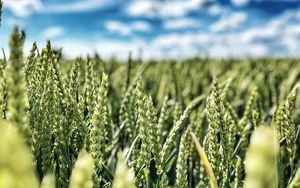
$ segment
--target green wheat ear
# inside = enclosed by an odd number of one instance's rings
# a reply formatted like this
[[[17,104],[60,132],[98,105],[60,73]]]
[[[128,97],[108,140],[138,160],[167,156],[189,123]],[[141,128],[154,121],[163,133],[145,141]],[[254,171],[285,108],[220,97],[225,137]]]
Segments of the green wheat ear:
[[[98,93],[98,95],[94,112],[91,118],[90,137],[90,150],[92,155],[95,160],[95,172],[102,169],[101,168],[101,162],[103,159],[105,152],[105,146],[108,135],[108,129],[111,127],[108,127],[108,117],[107,98],[108,84],[109,86],[108,80],[108,76],[104,72],[102,76],[102,80]],[[94,178],[94,182],[97,186],[100,182],[99,183],[100,178],[99,175],[95,173]]]
[[[163,146],[162,150],[160,152],[161,161],[165,161],[171,152],[171,151],[176,143],[176,137],[179,133],[180,129],[182,126],[184,122],[189,116],[194,108],[205,99],[203,95],[201,95],[193,100],[187,107],[182,114],[178,120],[173,126],[170,132],[167,137],[166,141]]]
[[[108,77],[104,72],[102,76],[102,80],[98,93],[98,97],[96,102],[96,106],[93,114],[91,118],[90,142],[90,147],[91,153],[95,160],[95,163],[98,164],[103,156],[104,155],[106,139],[108,134],[108,130],[107,126],[108,122],[107,115],[107,99],[108,81]]]
[[[214,77],[213,80],[211,92],[207,99],[206,105],[207,107],[207,119],[209,124],[207,133],[204,139],[204,147],[207,153],[208,159],[212,166],[212,168],[218,179],[221,173],[220,164],[227,170],[228,161],[229,151],[227,144],[229,140],[228,136],[229,134],[229,127],[225,119],[225,110],[221,96],[221,91],[219,86],[218,79]],[[220,139],[218,141],[218,135],[220,135]],[[221,147],[221,152],[219,151]]]
[[[151,147],[151,151],[154,157],[156,163],[160,166],[161,162],[159,158],[159,153],[161,149],[160,138],[160,133],[158,129],[157,114],[156,110],[153,103],[152,97],[150,96],[147,101],[147,110],[146,114],[148,118],[149,130],[149,143]]]
[[[274,130],[270,127],[265,127],[261,126],[256,129],[253,133],[250,141],[250,145],[246,154],[245,164],[246,176],[244,187],[247,188],[266,188],[264,187],[272,188],[276,188],[276,182],[277,170],[276,163],[278,152],[279,147],[275,139]]]
[[[48,174],[45,176],[44,177],[41,184],[40,188],[55,188],[55,178],[53,174]]]
[[[119,152],[118,155],[118,161],[116,169],[115,176],[113,183],[112,188],[135,188],[135,182],[134,171],[128,167],[126,163],[123,155],[122,152]]]
[[[92,156],[84,150],[80,152],[71,175],[70,182],[70,188],[91,188],[93,187],[93,183],[92,179],[93,175],[94,163]]]
[[[188,144],[188,134],[189,128],[188,128],[181,137],[180,142],[179,150],[176,167],[176,180],[175,184],[177,188],[184,188],[188,187],[188,175],[187,160],[188,154],[187,147],[186,147]]]
[[[149,122],[149,119],[147,119],[147,113],[148,109],[147,102],[147,97],[144,93],[144,88],[142,83],[139,79],[136,86],[136,92],[137,104],[136,102],[137,110],[137,125],[138,127],[141,140],[140,154],[137,160],[136,168],[139,169],[139,172],[136,179],[138,181],[135,183],[140,184],[145,181],[146,181],[148,173],[149,173],[149,169],[151,157],[151,148],[152,150],[151,143],[151,137],[149,136],[151,127],[149,127],[149,124],[155,124]],[[148,117],[151,118],[149,113]],[[153,121],[152,118],[150,121]],[[152,111],[154,111],[153,108]]]
[[[24,32],[20,32],[16,26],[12,32],[10,38],[9,44],[10,52],[10,56],[6,74],[7,78],[7,84],[9,87],[7,88],[8,96],[8,108],[7,119],[15,126],[20,130],[27,140],[27,142],[30,146],[31,138],[31,133],[28,120],[29,120],[27,112],[28,106],[27,94],[26,90],[24,70],[23,53],[23,48],[25,37]]]
[[[297,95],[297,91],[292,91],[288,96],[286,101],[277,111],[275,116],[273,122],[275,126],[278,141],[284,138],[286,139],[286,147],[289,160],[290,163],[293,163],[294,160],[296,155],[296,138],[296,132],[297,132],[295,124],[293,120],[293,116],[295,111],[296,99]]]
[[[7,81],[5,74],[5,70],[7,63],[6,57],[5,54],[4,49],[2,49],[3,53],[3,60],[0,64],[0,117],[3,117],[1,118],[6,119],[6,115],[7,101]]]
[[[32,164],[31,156],[29,151],[25,144],[23,139],[16,128],[8,122],[1,120],[0,123],[0,159],[1,163],[0,172],[0,187],[11,187],[18,188],[27,187],[36,188],[38,187],[38,183]]]
[[[298,167],[298,169],[293,179],[288,187],[289,188],[299,188],[300,186],[300,167]]]
[[[74,63],[73,64],[69,77],[69,92],[72,96],[76,103],[77,102],[79,101],[79,90],[78,92],[79,86],[79,67],[80,59],[76,59]]]

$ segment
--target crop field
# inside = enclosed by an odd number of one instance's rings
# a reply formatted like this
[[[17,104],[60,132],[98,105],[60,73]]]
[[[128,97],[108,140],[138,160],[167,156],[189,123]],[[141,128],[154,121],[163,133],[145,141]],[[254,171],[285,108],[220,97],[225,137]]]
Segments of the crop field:
[[[131,188],[137,187],[154,188],[172,187],[177,188],[243,188],[300,188],[300,60],[290,58],[233,59],[221,60],[195,58],[179,61],[144,61],[132,59],[130,53],[126,62],[115,60],[103,60],[98,54],[66,61],[61,57],[62,51],[53,49],[50,41],[40,50],[34,42],[28,56],[24,55],[23,48],[26,34],[15,27],[11,33],[9,44],[9,55],[0,60],[0,188],[90,188],[94,187]]]

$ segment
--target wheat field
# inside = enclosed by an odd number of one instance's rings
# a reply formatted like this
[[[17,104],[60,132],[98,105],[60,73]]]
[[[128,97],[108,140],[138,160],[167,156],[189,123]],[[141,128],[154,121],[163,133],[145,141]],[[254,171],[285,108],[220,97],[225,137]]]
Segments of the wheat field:
[[[155,188],[173,187],[178,188],[206,187],[219,188],[300,188],[300,98],[299,94],[300,66],[299,60],[290,58],[233,59],[221,60],[193,58],[181,61],[145,61],[132,59],[130,53],[126,62],[115,60],[104,60],[97,54],[70,60],[63,59],[60,50],[52,49],[50,40],[42,50],[34,43],[28,56],[24,55],[23,49],[25,38],[24,32],[15,27],[10,36],[9,47],[10,51],[9,56],[0,60],[0,187],[7,188],[55,188],[89,188],[93,187],[132,188],[136,187]]]

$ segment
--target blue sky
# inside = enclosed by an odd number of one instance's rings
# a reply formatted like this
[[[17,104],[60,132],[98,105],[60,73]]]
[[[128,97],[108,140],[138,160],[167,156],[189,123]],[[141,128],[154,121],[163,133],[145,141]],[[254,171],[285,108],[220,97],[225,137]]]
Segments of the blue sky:
[[[119,58],[126,58],[131,50],[134,56],[138,56],[138,51],[142,52],[144,58],[155,58],[159,59],[166,58],[186,58],[196,56],[208,56],[216,58],[241,57],[259,57],[263,56],[286,57],[300,56],[300,0],[180,0],[165,1],[145,0],[130,1],[126,0],[4,0],[3,21],[0,30],[0,46],[7,50],[8,37],[14,25],[18,25],[26,31],[27,38],[24,50],[27,54],[34,40],[41,48],[47,39],[51,39],[54,47],[63,47],[63,53],[65,57],[72,58],[78,55],[84,56],[89,53],[98,52],[102,57],[107,58],[113,55]]]

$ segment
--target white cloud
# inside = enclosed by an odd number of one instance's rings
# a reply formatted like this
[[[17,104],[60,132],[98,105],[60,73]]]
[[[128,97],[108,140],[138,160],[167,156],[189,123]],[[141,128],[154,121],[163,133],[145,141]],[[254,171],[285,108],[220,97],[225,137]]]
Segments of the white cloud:
[[[181,29],[194,28],[198,28],[200,25],[199,20],[194,19],[190,18],[178,18],[180,19],[175,19],[167,20],[163,23],[163,27],[170,30],[177,29]]]
[[[208,4],[212,2],[212,0],[188,0],[184,1],[176,0],[161,1],[155,0],[145,0],[141,1],[132,1],[127,8],[126,11],[129,15],[135,16],[156,17],[182,17],[188,14],[189,12],[196,11],[204,7]]]
[[[41,10],[42,8],[43,10],[43,5],[41,1],[39,0],[3,0],[4,4],[4,6],[9,8],[16,16],[23,17],[30,15],[32,12],[36,12]]]
[[[146,32],[150,30],[151,30],[151,26],[146,22],[142,21],[136,21],[134,22],[130,25],[128,26],[131,27],[131,30],[136,31],[142,31]]]
[[[96,51],[103,57],[108,58],[112,56],[114,56],[119,59],[127,59],[128,57],[129,52],[132,52],[135,57],[138,53],[140,49],[145,49],[146,45],[143,41],[136,40],[130,41],[132,42],[113,41],[107,41],[103,40],[103,41],[98,42],[95,47],[96,47]]]
[[[283,27],[288,24],[289,21],[295,20],[296,22],[300,20],[300,9],[295,9],[297,10],[288,10],[284,12],[278,16],[272,19],[269,23],[270,24],[274,26],[281,27]]]
[[[289,10],[274,18],[264,25],[253,27],[244,27],[240,30],[240,25],[247,21],[247,16],[242,12],[237,12],[222,16],[217,22],[211,25],[211,32],[191,31],[187,32],[183,31],[160,35],[150,41],[136,40],[129,37],[129,41],[118,41],[98,38],[92,41],[76,39],[77,38],[69,39],[55,38],[65,33],[58,28],[54,29],[49,28],[45,30],[43,36],[51,36],[55,39],[51,41],[54,47],[63,47],[63,54],[68,58],[73,58],[79,55],[84,56],[98,52],[103,58],[108,58],[114,55],[120,59],[126,59],[130,50],[134,55],[138,54],[139,49],[143,49],[143,57],[160,59],[167,58],[186,58],[201,55],[208,55],[215,58],[240,57],[280,56],[300,56],[300,15],[299,10]],[[147,22],[139,21],[127,23],[116,21],[109,21],[105,23],[106,29],[112,32],[127,36],[131,35],[135,32],[146,32],[153,29]],[[194,26],[192,20],[186,21],[187,18],[176,17],[168,18],[162,24],[166,28],[185,28]],[[32,43],[26,42],[24,50],[28,53]],[[225,33],[221,32],[229,30]]]
[[[150,45],[152,49],[156,49],[158,53],[154,55],[155,57],[166,58],[184,58],[193,57],[201,55],[217,58],[240,57],[258,57],[265,56],[269,54],[269,46],[265,46],[264,44],[254,43],[244,41],[240,41],[239,38],[242,33],[238,34],[220,35],[222,34],[210,33],[208,34],[196,32],[194,33],[184,33],[186,34],[175,33],[161,36],[156,38]],[[180,40],[177,39],[180,38]]]
[[[298,2],[298,0],[230,0],[233,5],[239,7],[245,6],[249,4],[251,2],[259,2],[257,3],[266,2]]]
[[[243,6],[247,5],[250,1],[251,0],[231,0],[231,3],[235,5],[236,6]]]
[[[51,39],[62,36],[65,32],[65,30],[61,27],[55,26],[51,26],[53,27],[50,27],[44,30],[42,34],[44,38],[49,39]]]
[[[3,20],[4,24],[6,24],[10,26],[15,26],[17,25],[21,27],[22,28],[24,28],[25,22],[22,20],[17,18],[9,17]]]
[[[33,13],[68,13],[81,12],[93,10],[100,8],[106,7],[114,3],[110,2],[112,1],[100,0],[88,0],[80,1],[69,3],[49,4],[45,4],[40,0],[4,0],[4,6],[5,6],[11,10],[16,16],[21,17],[25,17],[30,15]]]
[[[277,27],[273,27],[270,25],[267,26],[262,28],[256,27],[258,28],[251,28],[245,31],[241,34],[240,39],[241,40],[245,42],[258,42],[262,43],[263,42],[265,43],[273,40],[274,39],[275,39],[281,35],[280,30],[281,29]]]
[[[184,58],[191,57],[197,55],[199,55],[202,43],[203,44],[208,44],[210,39],[211,40],[210,36],[202,34],[189,32],[190,33],[178,34],[180,33],[175,33],[163,35],[156,38],[150,44],[151,48],[156,50],[156,52],[153,56],[157,58]]]
[[[113,41],[105,39],[90,43],[86,41],[68,40],[57,40],[53,42],[53,45],[58,47],[63,46],[63,52],[67,58],[73,58],[79,55],[83,56],[97,52],[104,58],[108,58],[114,55],[119,59],[125,60],[128,56],[129,51],[132,51],[135,56],[138,54],[139,49],[143,49],[143,58],[150,59],[164,59],[168,58],[173,59],[180,59],[198,56],[199,55],[213,57],[213,58],[244,57],[254,57],[273,56],[277,57],[288,56],[295,56],[299,57],[300,45],[300,24],[292,24],[281,25],[278,20],[284,20],[284,14],[267,23],[265,26],[259,27],[251,27],[247,29],[226,33],[213,32],[205,33],[199,31],[191,32],[176,32],[161,35],[148,42],[140,40],[135,40],[123,42],[121,41]],[[295,19],[294,16],[286,20]]]
[[[191,57],[199,55],[208,55],[215,58],[242,57],[257,57],[270,56],[279,57],[292,56],[299,57],[300,45],[300,17],[296,11],[289,11],[273,19],[263,26],[259,26],[247,28],[243,28],[243,30],[234,30],[233,32],[223,33],[219,33],[220,29],[216,29],[215,32],[206,33],[196,32],[176,33],[168,34],[160,36],[153,40],[150,46],[152,49],[156,49],[158,53],[163,55],[159,57],[167,57],[178,58],[178,56],[183,57]],[[230,29],[238,27],[238,23],[236,26],[229,25]],[[235,19],[239,21],[244,19]],[[224,16],[221,20],[226,18]]]
[[[295,56],[299,57],[300,45],[300,24],[288,24],[284,26],[277,24],[276,19],[279,20],[283,18],[278,16],[262,27],[254,27],[236,32],[230,32],[226,34],[215,32],[205,33],[199,32],[176,32],[161,35],[148,42],[141,40],[121,41],[117,41],[106,39],[99,39],[91,41],[84,41],[76,39],[71,39],[53,40],[53,46],[58,48],[62,46],[63,48],[63,54],[68,58],[73,58],[79,55],[84,56],[97,52],[104,58],[108,58],[114,55],[117,59],[126,60],[130,50],[133,54],[136,58],[140,49],[143,49],[143,58],[148,59],[164,59],[168,58],[173,59],[180,59],[198,56],[199,55],[213,57],[213,58],[244,57],[254,57],[273,56],[277,57],[288,56]],[[29,48],[25,48],[28,52]],[[290,19],[295,19],[294,17]]]
[[[211,15],[220,15],[222,13],[222,9],[219,5],[215,4],[213,5],[211,5],[208,9],[208,13]]]
[[[226,15],[222,17],[215,23],[211,25],[210,29],[215,32],[225,31],[232,30],[239,28],[240,25],[244,23],[247,19],[247,14],[244,12],[235,12],[228,15]]]
[[[127,35],[131,34],[131,29],[125,24],[121,22],[117,21],[107,21],[105,24],[105,28],[109,31],[111,32],[118,33],[121,35]]]
[[[45,12],[58,13],[82,12],[87,11],[93,10],[104,7],[108,6],[113,3],[112,2],[105,0],[82,0],[84,1],[80,1],[69,3],[59,4],[55,5],[51,5],[47,6],[44,10]]]
[[[115,33],[117,33],[121,35],[126,36],[131,34],[136,31],[142,32],[146,32],[150,30],[151,30],[151,26],[146,22],[142,21],[137,21],[130,23],[125,23],[118,21],[114,21],[110,20],[112,21],[107,21],[105,24],[105,28],[109,31]]]
[[[95,48],[94,44],[90,43],[89,42],[75,39],[64,39],[62,40],[55,40],[51,41],[54,48],[63,48],[63,54],[65,58],[73,58],[81,56],[84,57],[88,55],[86,54],[93,54],[95,50]]]
[[[85,58],[88,54],[92,55],[96,52],[103,58],[107,59],[113,57],[122,60],[126,60],[130,51],[133,52],[133,57],[136,58],[140,49],[141,48],[145,48],[146,44],[142,41],[134,40],[130,42],[113,41],[104,39],[98,40],[95,42],[91,42],[83,40],[73,39],[75,38],[68,38],[70,39],[54,40],[51,41],[53,47],[57,49],[63,47],[63,54],[64,58],[75,58],[80,56]],[[31,43],[27,43],[25,50],[29,52]],[[45,43],[38,43],[38,47],[42,47],[46,44]]]
[[[137,16],[145,15],[149,17],[153,17],[155,14],[158,4],[158,2],[152,1],[133,1],[129,6],[127,9],[127,11],[130,15]]]

